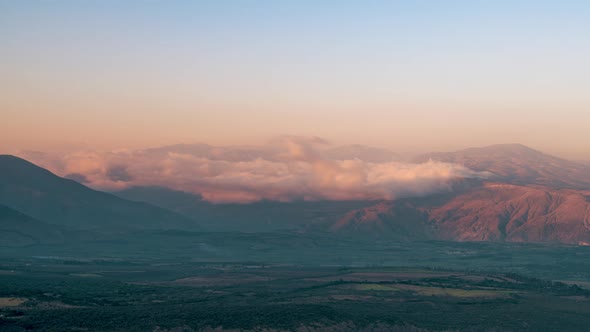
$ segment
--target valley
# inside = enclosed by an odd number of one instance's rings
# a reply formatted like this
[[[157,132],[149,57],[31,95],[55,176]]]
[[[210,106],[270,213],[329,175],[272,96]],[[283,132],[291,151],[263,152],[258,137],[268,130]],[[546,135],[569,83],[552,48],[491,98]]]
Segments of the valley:
[[[0,326],[3,331],[24,331],[32,329],[42,331],[188,331],[319,331],[549,331],[559,329],[565,331],[582,331],[590,321],[590,289],[569,283],[545,280],[510,272],[500,272],[511,268],[504,266],[495,271],[420,267],[342,266],[254,261],[207,261],[158,258],[81,258],[54,257],[4,258],[0,259],[0,300]],[[481,267],[489,266],[482,256]],[[563,272],[579,273],[566,267]]]
[[[393,331],[416,332],[443,331],[580,331],[590,324],[590,228],[590,192],[582,175],[576,186],[564,187],[567,177],[550,167],[574,167],[519,146],[493,146],[484,156],[502,154],[507,162],[490,164],[479,150],[457,153],[471,168],[480,165],[465,157],[476,158],[496,172],[488,178],[451,178],[445,191],[390,200],[310,200],[238,202],[210,202],[199,194],[158,186],[132,186],[112,193],[100,192],[14,156],[0,156],[0,317],[1,331],[140,331],[165,332],[218,331]],[[256,150],[218,150],[203,146],[174,146],[175,151],[207,153],[210,158],[239,160],[261,158]],[[380,152],[356,146],[328,151],[334,156],[365,155],[375,159]],[[519,165],[535,161],[538,167],[521,169]],[[153,150],[148,153],[159,155],[169,152]]]

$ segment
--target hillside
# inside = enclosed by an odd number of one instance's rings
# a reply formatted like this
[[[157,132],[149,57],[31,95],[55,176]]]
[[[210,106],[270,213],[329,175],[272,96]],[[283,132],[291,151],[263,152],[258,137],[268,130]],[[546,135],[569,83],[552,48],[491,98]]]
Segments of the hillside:
[[[50,172],[27,161],[10,155],[0,155],[0,204],[19,211],[36,219],[53,224],[65,225],[78,229],[98,229],[111,231],[141,229],[198,229],[196,222],[180,215],[145,203],[128,201],[113,195],[90,189],[77,182],[59,177]]]
[[[312,201],[278,202],[264,201],[247,204],[228,203],[224,204],[216,204],[205,201],[197,195],[161,187],[134,187],[117,192],[113,194],[128,200],[144,202],[170,210],[196,220],[210,231],[240,231],[251,232],[281,230],[297,230],[302,231],[337,220],[341,215],[349,211],[372,205],[375,202],[359,201]]]
[[[391,233],[400,232],[411,236],[415,234],[432,239],[459,241],[488,241],[562,243],[586,245],[590,243],[590,191],[568,190],[570,189],[557,190],[544,187],[523,186],[497,183],[487,183],[482,187],[470,189],[456,195],[443,195],[435,197],[384,202],[374,206],[349,212],[330,228],[335,232],[367,232],[381,234],[385,230]]]
[[[488,171],[493,173],[497,176],[494,180],[498,181],[524,185],[529,184],[534,184],[558,188],[590,189],[590,166],[582,163],[567,160],[552,156],[519,144],[501,144],[478,148],[471,148],[454,152],[441,152],[425,154],[415,158],[414,162],[424,162],[430,159],[438,161],[460,164],[477,171]]]
[[[39,244],[58,244],[64,242],[64,231],[61,227],[47,224],[5,206],[0,205],[0,247],[18,247]]]

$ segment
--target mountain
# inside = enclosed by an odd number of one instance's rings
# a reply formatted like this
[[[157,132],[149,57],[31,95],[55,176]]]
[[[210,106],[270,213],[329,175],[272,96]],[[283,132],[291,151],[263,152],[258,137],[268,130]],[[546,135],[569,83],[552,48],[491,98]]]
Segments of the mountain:
[[[64,235],[65,231],[60,227],[54,225],[50,225],[33,218],[8,207],[0,205],[0,247],[18,247],[39,244],[58,244],[64,241]]]
[[[149,202],[197,219],[209,229],[216,231],[236,231],[255,232],[281,230],[290,230],[304,233],[327,232],[339,237],[343,236],[359,239],[379,239],[391,241],[438,240],[463,241],[523,242],[583,244],[590,243],[590,191],[567,189],[556,189],[533,185],[524,186],[501,183],[472,181],[455,187],[453,192],[418,198],[410,198],[393,201],[305,202],[261,202],[249,204],[212,204],[202,200],[195,195],[157,187],[137,187],[116,193],[127,199]]]
[[[127,200],[147,203],[156,206],[188,216],[197,217],[203,205],[210,205],[199,195],[157,186],[137,186],[114,192],[112,194]]]
[[[359,159],[368,162],[378,163],[400,161],[401,158],[398,154],[386,149],[371,147],[356,144],[352,145],[340,146],[328,149],[321,154],[328,159],[335,160],[348,160]]]
[[[195,221],[170,211],[144,203],[128,201],[111,194],[93,190],[75,181],[59,177],[50,172],[23,159],[8,155],[0,155],[0,204],[19,211],[35,219],[54,224],[64,225],[77,229],[95,229],[112,231],[142,229],[186,229],[193,230],[198,228]]]
[[[424,224],[426,214],[420,210],[408,205],[404,202],[395,203],[391,202],[380,202],[378,204],[364,208],[351,211],[347,213],[335,223],[331,225],[329,230],[334,233],[358,238],[361,237],[377,238],[402,241],[406,240],[421,240],[432,239],[436,237]]]
[[[490,241],[531,242],[555,242],[576,244],[585,243],[590,243],[590,191],[565,190],[557,190],[539,187],[521,186],[505,184],[490,183],[474,192],[467,193],[454,197],[444,205],[432,208],[429,212],[429,222],[435,226],[438,236],[442,238],[463,241]]]
[[[494,180],[515,184],[534,184],[557,188],[590,189],[590,166],[577,162],[570,161],[549,155],[519,144],[501,144],[478,148],[471,148],[454,152],[431,153],[419,156],[413,160],[417,162],[424,162],[430,159],[445,162],[461,164],[476,171],[488,171],[493,173],[497,176]]]
[[[215,204],[204,201],[199,195],[183,192],[161,187],[134,187],[113,193],[125,199],[147,203],[167,209],[199,221],[204,226],[209,230],[218,231],[241,231],[250,232],[280,230],[294,230],[303,231],[321,224],[328,224],[335,221],[343,214],[352,210],[372,205],[375,202],[367,201],[310,201],[278,202],[264,201],[247,204],[233,204],[229,203]]]
[[[335,232],[351,232],[374,231],[394,233],[399,231],[403,235],[441,240],[462,241],[540,242],[548,243],[590,244],[590,191],[566,189],[559,190],[538,186],[524,186],[500,183],[486,183],[482,187],[472,188],[454,195],[450,194],[380,203],[370,207],[349,212],[333,225],[331,230]]]

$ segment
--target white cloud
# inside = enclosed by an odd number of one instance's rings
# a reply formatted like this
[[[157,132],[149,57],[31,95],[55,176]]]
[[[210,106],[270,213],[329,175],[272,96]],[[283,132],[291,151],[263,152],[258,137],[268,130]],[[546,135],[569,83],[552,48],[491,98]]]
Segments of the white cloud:
[[[486,172],[476,172],[461,165],[430,161],[420,164],[393,162],[369,162],[358,159],[334,160],[322,157],[322,151],[328,144],[319,138],[281,137],[271,144],[257,148],[205,148],[200,144],[196,150],[186,146],[133,151],[122,151],[105,153],[89,152],[79,152],[60,157],[41,154],[22,156],[42,165],[63,176],[70,174],[85,179],[85,184],[98,189],[115,190],[133,186],[157,185],[199,194],[206,200],[213,202],[249,202],[261,200],[287,201],[296,200],[333,200],[392,199],[425,195],[451,190],[452,181],[463,178],[487,178],[490,174]]]

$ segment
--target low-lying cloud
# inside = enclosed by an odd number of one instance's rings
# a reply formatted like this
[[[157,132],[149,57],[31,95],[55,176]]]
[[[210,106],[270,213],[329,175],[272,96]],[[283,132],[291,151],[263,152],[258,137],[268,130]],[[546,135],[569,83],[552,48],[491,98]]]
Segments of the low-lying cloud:
[[[373,162],[351,157],[335,159],[326,157],[329,144],[318,138],[283,137],[266,146],[258,147],[212,147],[205,145],[181,145],[155,149],[103,153],[95,152],[78,152],[59,157],[36,153],[32,155],[23,152],[21,156],[50,169],[59,175],[74,179],[94,188],[105,190],[118,190],[136,186],[162,186],[201,195],[203,199],[212,202],[232,202],[247,203],[261,200],[282,201],[305,200],[373,200],[420,196],[451,190],[453,181],[464,178],[487,178],[490,173],[473,171],[461,165],[431,161],[421,164],[405,163],[393,161]],[[354,151],[358,152],[359,147],[355,146]],[[345,149],[340,148],[340,156]]]

